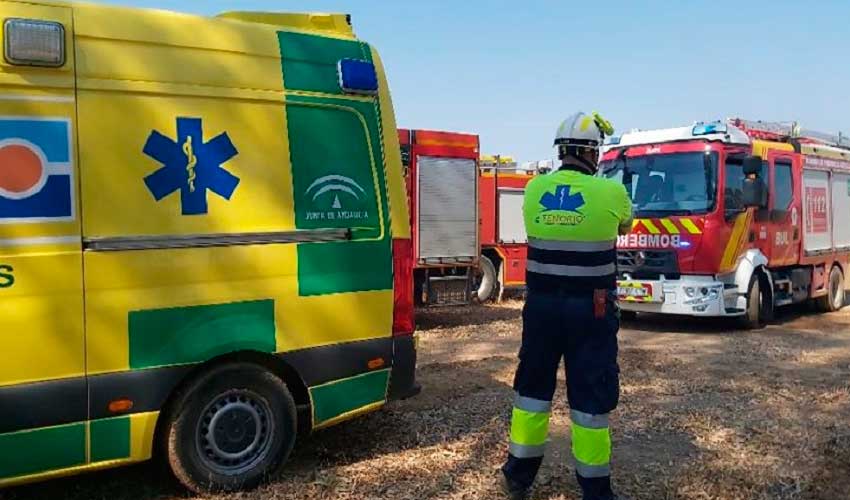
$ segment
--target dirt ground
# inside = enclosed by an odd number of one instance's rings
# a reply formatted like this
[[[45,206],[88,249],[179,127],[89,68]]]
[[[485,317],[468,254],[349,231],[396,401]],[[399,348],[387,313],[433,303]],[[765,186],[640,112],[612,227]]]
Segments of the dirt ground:
[[[612,419],[616,489],[632,499],[850,499],[850,310],[832,315],[814,315],[798,309],[782,313],[774,325],[757,332],[732,331],[726,322],[647,317],[625,325],[621,335],[622,403]],[[511,302],[498,306],[431,311],[420,314],[421,341],[419,378],[424,392],[414,399],[394,404],[377,413],[302,439],[281,478],[256,491],[229,497],[240,499],[501,499],[495,486],[499,467],[505,455],[513,372],[521,327],[521,302]],[[1,492],[0,500],[35,498],[54,499],[167,500],[190,497],[153,464],[93,474]],[[570,468],[568,413],[561,379],[552,424],[549,452],[533,498],[555,500],[579,499],[580,495]]]

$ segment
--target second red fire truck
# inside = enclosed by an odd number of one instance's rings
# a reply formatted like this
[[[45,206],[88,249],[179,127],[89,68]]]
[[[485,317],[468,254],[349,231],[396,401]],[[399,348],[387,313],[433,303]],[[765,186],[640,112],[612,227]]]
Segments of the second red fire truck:
[[[479,202],[480,237],[482,244],[482,253],[477,291],[477,299],[481,301],[499,299],[506,288],[524,287],[527,255],[527,238],[525,230],[522,209],[525,187],[533,177],[534,171],[519,168],[513,158],[497,156],[482,156],[480,161]]]

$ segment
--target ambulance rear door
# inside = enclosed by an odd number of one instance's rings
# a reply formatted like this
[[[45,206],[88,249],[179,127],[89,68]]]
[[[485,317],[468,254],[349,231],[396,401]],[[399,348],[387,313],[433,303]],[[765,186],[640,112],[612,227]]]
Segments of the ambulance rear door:
[[[83,465],[89,461],[87,449],[87,383],[85,369],[81,244],[76,153],[74,38],[71,8],[0,0],[0,20],[3,24],[4,57],[0,61],[0,350],[3,360],[0,364],[0,484],[31,475]]]

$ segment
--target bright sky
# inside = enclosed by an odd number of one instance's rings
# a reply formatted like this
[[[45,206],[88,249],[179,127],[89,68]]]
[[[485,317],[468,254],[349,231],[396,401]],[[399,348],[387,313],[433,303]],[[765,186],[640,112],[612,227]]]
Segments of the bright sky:
[[[576,110],[600,111],[622,132],[632,128],[658,128],[736,116],[752,119],[784,121],[799,120],[806,129],[850,132],[850,3],[845,0],[820,0],[806,4],[790,0],[643,1],[611,0],[606,2],[547,0],[443,0],[415,1],[357,0],[104,0],[111,3],[211,14],[231,10],[326,11],[351,13],[359,37],[377,46],[388,70],[399,126],[480,133],[484,152],[515,155],[521,161],[551,158],[553,136],[560,122]]]

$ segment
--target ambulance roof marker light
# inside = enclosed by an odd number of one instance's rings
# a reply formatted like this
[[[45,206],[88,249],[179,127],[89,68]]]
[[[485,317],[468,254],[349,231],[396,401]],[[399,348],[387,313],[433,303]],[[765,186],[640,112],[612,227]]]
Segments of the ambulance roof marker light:
[[[376,69],[374,64],[368,61],[353,59],[343,59],[338,62],[338,75],[340,88],[346,93],[373,96],[378,95],[379,85]]]

